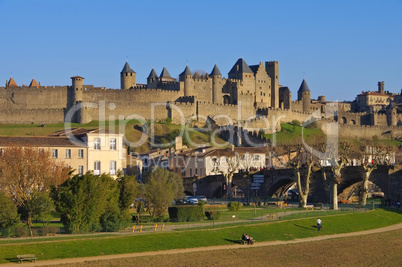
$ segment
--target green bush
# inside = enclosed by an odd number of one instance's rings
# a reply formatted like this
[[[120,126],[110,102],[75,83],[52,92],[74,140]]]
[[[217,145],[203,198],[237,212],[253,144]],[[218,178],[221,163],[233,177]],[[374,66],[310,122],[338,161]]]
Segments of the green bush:
[[[301,122],[298,120],[292,120],[291,124],[295,126],[301,126]]]
[[[208,210],[210,211],[205,211],[205,214],[208,220],[219,220],[220,218],[221,213],[219,211],[213,210]]]
[[[171,222],[185,222],[196,221],[200,221],[204,218],[204,213],[203,206],[182,206],[180,207],[170,207],[168,208],[169,216]]]
[[[230,211],[239,211],[241,206],[243,205],[239,202],[233,201],[234,202],[229,202],[228,205],[227,205]]]
[[[15,235],[15,227],[13,226],[9,226],[2,228],[0,231],[1,232],[3,237],[11,237]]]

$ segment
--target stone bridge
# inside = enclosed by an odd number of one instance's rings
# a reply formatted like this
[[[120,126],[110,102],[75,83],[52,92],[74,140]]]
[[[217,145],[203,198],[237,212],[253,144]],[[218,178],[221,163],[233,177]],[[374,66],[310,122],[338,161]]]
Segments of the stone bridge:
[[[254,172],[247,176],[245,173],[236,173],[233,179],[233,184],[243,191],[245,196],[268,198],[278,198],[287,192],[289,188],[295,184],[296,179],[292,169],[273,169]],[[394,201],[402,199],[402,164],[395,166],[381,166],[372,173],[369,180],[384,193],[386,197]],[[204,195],[208,198],[221,198],[225,193],[225,178],[221,175],[215,175],[199,178],[184,178],[184,186],[187,194],[193,194],[193,184],[196,183],[196,194],[200,195]],[[349,200],[355,193],[356,188],[358,188],[364,174],[362,167],[358,166],[348,166],[343,169],[342,173],[343,179],[342,183],[338,187],[338,194],[339,200]],[[311,179],[310,193],[308,202],[318,202],[329,203],[330,195],[331,190],[327,181],[323,181],[321,170],[317,170]],[[253,177],[263,177],[263,181],[258,188],[257,184],[253,182]]]

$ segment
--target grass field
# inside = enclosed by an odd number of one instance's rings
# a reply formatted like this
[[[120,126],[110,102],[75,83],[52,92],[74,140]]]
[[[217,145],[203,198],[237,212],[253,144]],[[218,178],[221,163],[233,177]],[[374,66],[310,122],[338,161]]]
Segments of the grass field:
[[[215,245],[225,245],[237,243],[242,233],[246,232],[258,241],[289,240],[300,238],[314,237],[323,233],[327,235],[365,230],[388,226],[402,221],[401,210],[392,210],[378,209],[368,212],[359,212],[339,215],[321,216],[324,228],[323,232],[317,232],[313,225],[315,225],[315,218],[307,218],[256,224],[254,225],[230,226],[218,229],[194,230],[175,232],[158,232],[144,235],[136,234],[121,236],[114,236],[66,241],[36,242],[29,244],[16,244],[0,245],[0,263],[10,262],[19,254],[36,254],[39,260],[105,255],[183,248],[201,247]]]

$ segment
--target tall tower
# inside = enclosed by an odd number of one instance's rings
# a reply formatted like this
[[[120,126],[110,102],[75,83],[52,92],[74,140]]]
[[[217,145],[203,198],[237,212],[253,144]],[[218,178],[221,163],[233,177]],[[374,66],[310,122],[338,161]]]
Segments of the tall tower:
[[[222,89],[222,75],[217,65],[215,63],[215,65],[210,75],[210,76],[212,79],[212,102],[215,103],[221,104],[223,103],[222,94],[221,95]]]
[[[378,84],[378,93],[384,94],[385,93],[384,82],[385,81],[379,81]]]
[[[311,93],[308,86],[305,80],[303,78],[303,80],[300,87],[298,91],[298,101],[302,101],[303,112],[307,113],[311,113],[310,112]]]
[[[269,62],[265,62],[265,68],[267,72],[271,79],[271,107],[278,108],[279,108],[279,65],[278,61],[267,61]]]
[[[72,79],[72,87],[73,88],[71,88],[73,92],[72,99],[72,105],[76,104],[77,102],[81,102],[83,99],[83,82],[84,78],[79,76],[74,76],[70,78]]]
[[[121,89],[129,89],[135,86],[136,86],[136,74],[134,70],[132,70],[128,63],[129,62],[126,62],[120,74],[121,78]]]
[[[188,66],[187,65],[185,69],[179,76],[179,80],[184,82],[184,96],[194,96],[194,88],[193,77],[191,72]]]

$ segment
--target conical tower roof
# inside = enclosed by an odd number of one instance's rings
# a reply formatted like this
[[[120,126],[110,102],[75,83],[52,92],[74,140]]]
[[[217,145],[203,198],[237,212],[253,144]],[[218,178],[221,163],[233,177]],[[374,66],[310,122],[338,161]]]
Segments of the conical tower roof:
[[[166,68],[164,67],[160,75],[160,78],[172,78]]]
[[[210,77],[217,76],[222,76],[222,75],[217,65],[215,64],[213,69],[210,75]]]
[[[130,64],[129,66],[128,62],[126,62],[121,72],[122,73],[135,73],[135,71],[131,69]]]
[[[147,79],[158,79],[159,78],[157,74],[154,69],[152,69]]]
[[[298,91],[299,92],[310,92],[309,88],[304,78],[303,80]]]
[[[18,87],[18,86],[13,78],[11,77],[9,81],[7,86],[10,87]]]
[[[195,72],[195,74],[193,76],[194,79],[200,79],[201,77],[198,72]]]
[[[245,59],[241,58],[237,60],[237,61],[230,71],[229,74],[244,73],[253,73],[253,72],[244,60]]]
[[[29,87],[39,87],[39,85],[35,79],[32,79],[31,83],[30,83]]]
[[[178,76],[183,76],[192,75],[192,74],[188,66],[186,66],[185,70]]]

